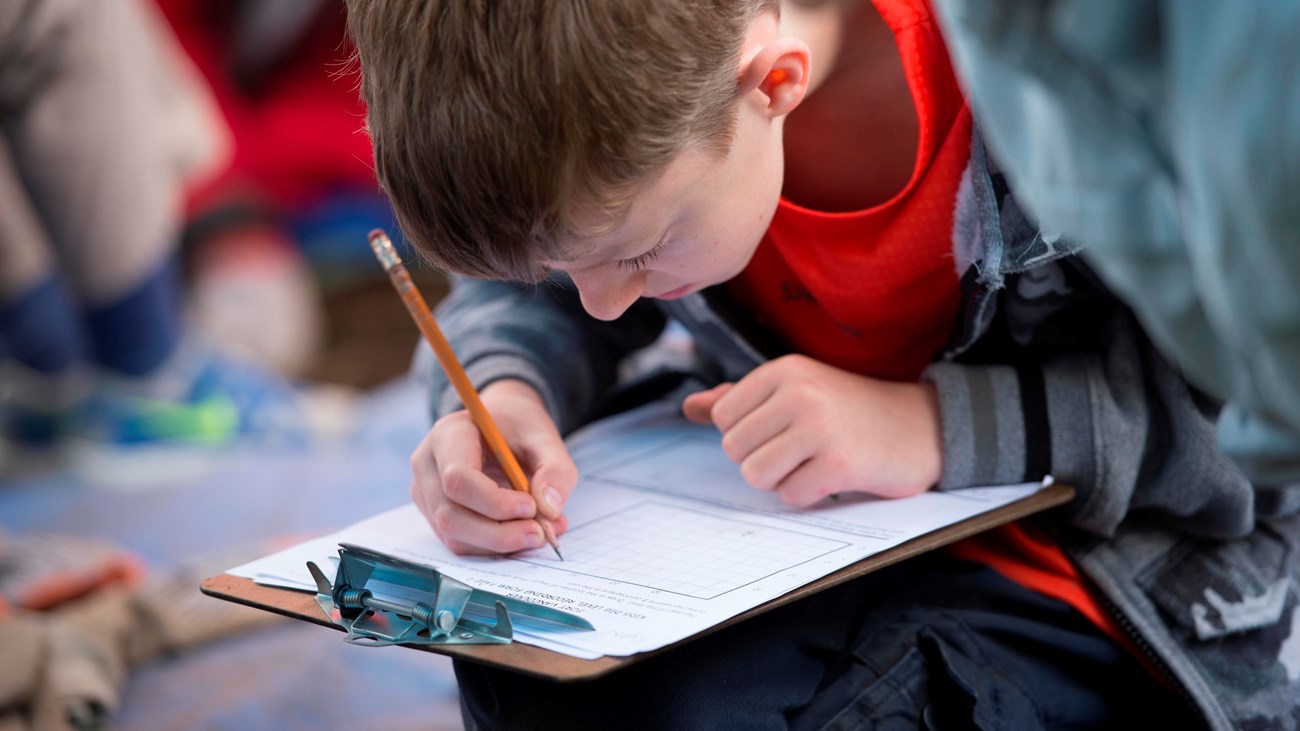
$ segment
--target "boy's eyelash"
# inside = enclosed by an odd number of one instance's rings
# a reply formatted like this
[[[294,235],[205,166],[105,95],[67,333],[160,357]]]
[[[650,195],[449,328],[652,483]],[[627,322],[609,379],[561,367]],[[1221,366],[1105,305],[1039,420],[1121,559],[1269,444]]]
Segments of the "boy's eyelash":
[[[651,249],[640,255],[631,259],[617,261],[617,266],[621,269],[633,272],[639,271],[652,262],[661,254],[666,245],[666,240],[662,240]]]

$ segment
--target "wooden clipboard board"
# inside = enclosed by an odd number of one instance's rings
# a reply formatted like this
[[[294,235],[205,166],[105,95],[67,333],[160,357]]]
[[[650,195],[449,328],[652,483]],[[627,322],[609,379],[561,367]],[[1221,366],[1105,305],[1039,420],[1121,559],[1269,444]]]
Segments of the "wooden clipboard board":
[[[1076,493],[1072,487],[1057,483],[1015,502],[945,527],[881,552],[793,590],[784,595],[729,619],[689,638],[656,650],[623,657],[604,657],[591,660],[579,659],[518,642],[502,645],[421,646],[415,648],[562,682],[590,680],[754,616],[909,558],[1070,501]],[[249,579],[223,574],[204,580],[200,591],[210,596],[343,631],[323,614],[312,593],[262,586]]]

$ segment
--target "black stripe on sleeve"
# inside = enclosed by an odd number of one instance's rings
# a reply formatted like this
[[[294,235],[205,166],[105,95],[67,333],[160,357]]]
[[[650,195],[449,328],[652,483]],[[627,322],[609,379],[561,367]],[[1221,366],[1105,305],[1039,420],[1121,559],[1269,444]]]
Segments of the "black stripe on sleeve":
[[[1049,474],[1052,462],[1050,424],[1048,417],[1044,380],[1041,370],[1035,366],[1020,366],[1016,368],[1020,393],[1025,437],[1025,469],[1024,480],[1029,481],[1037,481]]]

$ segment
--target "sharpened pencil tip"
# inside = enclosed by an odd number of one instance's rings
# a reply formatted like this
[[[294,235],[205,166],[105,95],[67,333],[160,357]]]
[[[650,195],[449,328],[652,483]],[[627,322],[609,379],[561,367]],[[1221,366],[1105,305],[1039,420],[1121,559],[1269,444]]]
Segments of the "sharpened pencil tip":
[[[557,537],[550,521],[538,515],[537,520],[542,529],[543,537],[547,544],[550,545],[562,562],[564,560],[562,555],[559,550]]]

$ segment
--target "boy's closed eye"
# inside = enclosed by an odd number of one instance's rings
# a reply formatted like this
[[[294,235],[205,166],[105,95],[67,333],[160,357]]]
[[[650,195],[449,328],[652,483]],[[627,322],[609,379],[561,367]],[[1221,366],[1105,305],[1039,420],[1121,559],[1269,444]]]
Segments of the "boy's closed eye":
[[[630,259],[618,260],[616,263],[619,269],[634,272],[642,270],[660,256],[666,246],[667,238],[661,240],[650,249],[644,253]]]

